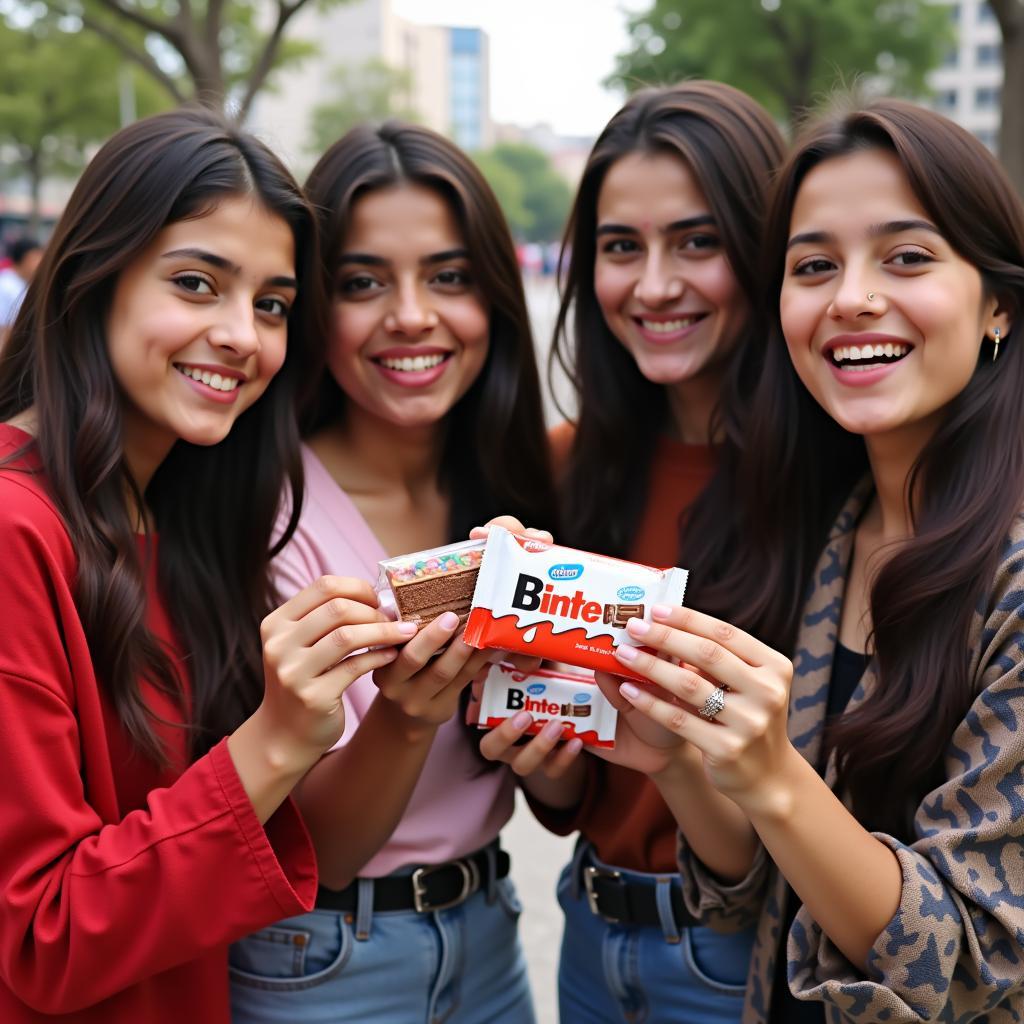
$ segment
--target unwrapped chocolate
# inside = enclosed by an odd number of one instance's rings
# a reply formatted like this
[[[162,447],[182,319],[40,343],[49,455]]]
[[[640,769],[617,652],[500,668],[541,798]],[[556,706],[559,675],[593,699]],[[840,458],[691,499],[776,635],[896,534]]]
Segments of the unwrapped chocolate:
[[[463,624],[468,616],[485,544],[482,539],[447,545],[381,561],[378,590],[383,597],[388,591],[392,595],[399,619],[424,625],[446,611],[455,611]]]
[[[617,713],[595,684],[592,675],[579,675],[542,669],[526,674],[507,664],[489,665],[482,678],[478,724],[481,728],[494,728],[524,709],[534,717],[526,732],[537,735],[548,721],[555,719],[563,722],[563,741],[578,737],[585,746],[614,747]]]
[[[491,526],[463,640],[473,647],[523,653],[585,669],[606,671],[632,679],[643,679],[614,656],[614,649],[622,644],[641,647],[624,629],[630,617],[650,620],[651,605],[682,605],[688,573],[680,568],[658,569],[510,534],[501,527]]]

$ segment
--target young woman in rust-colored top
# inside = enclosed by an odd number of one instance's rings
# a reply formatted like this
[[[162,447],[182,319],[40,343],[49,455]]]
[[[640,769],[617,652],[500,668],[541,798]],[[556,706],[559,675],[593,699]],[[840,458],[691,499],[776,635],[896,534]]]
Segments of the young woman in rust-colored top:
[[[695,566],[701,554],[702,515],[730,515],[732,474],[740,433],[738,418],[763,345],[753,300],[766,189],[784,146],[769,116],[747,96],[721,83],[692,82],[638,94],[613,118],[595,145],[582,179],[567,234],[570,254],[556,335],[557,355],[574,380],[580,410],[575,423],[556,429],[551,440],[561,467],[565,531],[558,539],[582,548],[661,566]],[[485,738],[481,749],[518,771],[538,818],[554,832],[581,831],[576,854],[560,880],[559,896],[566,918],[559,977],[561,1019],[574,1022],[671,1021],[706,1024],[739,1020],[753,935],[750,929],[727,936],[699,926],[683,907],[677,861],[677,824],[650,772],[650,749],[634,741],[625,723],[607,760],[578,756],[578,740],[556,748],[557,735],[542,734],[524,746],[512,746],[526,727],[512,720]],[[697,847],[712,824],[746,836],[739,815],[720,808],[695,757],[681,822]],[[738,844],[732,873],[742,878],[752,852]],[[689,507],[709,487],[709,512],[688,516]],[[694,573],[693,585],[703,591],[701,573]],[[715,603],[705,591],[702,606]]]

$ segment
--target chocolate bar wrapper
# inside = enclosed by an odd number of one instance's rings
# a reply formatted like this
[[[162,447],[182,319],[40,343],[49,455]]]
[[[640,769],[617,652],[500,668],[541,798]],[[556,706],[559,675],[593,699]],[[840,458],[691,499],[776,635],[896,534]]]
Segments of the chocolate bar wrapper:
[[[531,655],[589,670],[601,670],[629,679],[643,679],[613,655],[620,643],[643,648],[624,629],[630,616],[649,620],[653,604],[682,605],[685,595],[687,571],[679,568],[658,569],[510,534],[504,528],[491,526],[463,640],[468,644],[481,649],[497,649]]]
[[[379,561],[378,591],[382,608],[390,612],[394,608],[397,619],[416,622],[422,626],[447,610],[455,611],[463,624],[468,616],[485,545],[483,539],[456,543]]]
[[[606,699],[593,681],[592,675],[578,675],[542,669],[529,673],[523,673],[510,664],[492,664],[477,679],[483,682],[480,698],[478,727],[491,729],[523,710],[530,711],[534,721],[526,733],[536,735],[551,718],[563,722],[563,741],[578,737],[585,746],[613,748],[618,713]]]

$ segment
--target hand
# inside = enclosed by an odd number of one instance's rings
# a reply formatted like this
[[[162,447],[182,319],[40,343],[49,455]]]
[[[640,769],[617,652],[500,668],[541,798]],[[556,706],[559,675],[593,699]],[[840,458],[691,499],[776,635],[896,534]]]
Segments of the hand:
[[[473,528],[470,532],[470,539],[485,539],[491,526],[500,526],[515,535],[524,536],[532,538],[548,544],[553,543],[553,536],[549,531],[525,527],[516,517],[506,515],[492,518],[483,526]]]
[[[618,690],[635,710],[701,750],[706,772],[713,786],[747,810],[769,799],[793,751],[786,732],[788,704],[793,668],[790,660],[734,626],[688,608],[652,607],[652,624],[632,618],[626,626],[631,636],[656,652],[677,660],[680,665],[625,645],[618,647],[616,657],[683,704],[679,706],[630,682],[623,682]],[[728,686],[723,710],[710,722],[697,713],[720,684]]]
[[[449,611],[438,616],[403,647],[394,661],[374,672],[374,681],[383,696],[407,717],[423,725],[437,726],[451,718],[458,708],[461,691],[489,662],[494,652],[476,650],[463,642],[461,637],[452,639],[459,622],[457,614]],[[446,644],[447,649],[437,654]]]
[[[257,715],[263,719],[267,736],[277,743],[276,754],[287,764],[313,763],[340,738],[344,729],[343,693],[356,678],[396,660],[395,645],[405,643],[418,631],[415,623],[393,622],[377,609],[377,596],[366,581],[354,578],[323,576],[267,616],[261,624],[264,662],[265,694]]]
[[[574,763],[583,746],[582,741],[575,737],[564,743],[559,743],[564,729],[564,723],[555,719],[548,721],[537,735],[532,736],[525,745],[517,746],[516,742],[527,735],[526,731],[534,721],[532,715],[526,711],[521,711],[487,733],[480,742],[480,752],[486,759],[507,763],[518,776],[525,777],[539,772],[549,779],[558,779],[564,776]]]

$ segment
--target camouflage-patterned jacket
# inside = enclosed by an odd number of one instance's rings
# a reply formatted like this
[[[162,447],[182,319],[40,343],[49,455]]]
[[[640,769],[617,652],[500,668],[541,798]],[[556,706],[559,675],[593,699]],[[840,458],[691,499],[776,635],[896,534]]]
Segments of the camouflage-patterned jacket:
[[[977,697],[953,735],[946,756],[946,780],[920,803],[914,814],[914,840],[909,846],[879,832],[874,835],[895,851],[904,878],[898,912],[876,941],[869,956],[868,974],[850,963],[802,907],[791,929],[786,949],[791,990],[799,997],[823,1002],[829,1024],[908,1024],[922,1022],[1005,1024],[1024,1021],[1024,519],[1017,520],[993,586],[972,627],[970,665]],[[793,743],[810,762],[817,764],[854,526],[869,492],[863,485],[851,498],[837,520],[815,572],[798,641],[788,729]],[[728,931],[759,921],[742,1024],[764,1024],[768,1017],[787,883],[762,850],[747,879],[729,887],[720,884],[680,838],[680,857],[685,899],[690,911],[717,929]],[[867,669],[849,705],[855,707],[877,683],[873,667]],[[833,786],[836,766],[828,764],[825,778]]]

